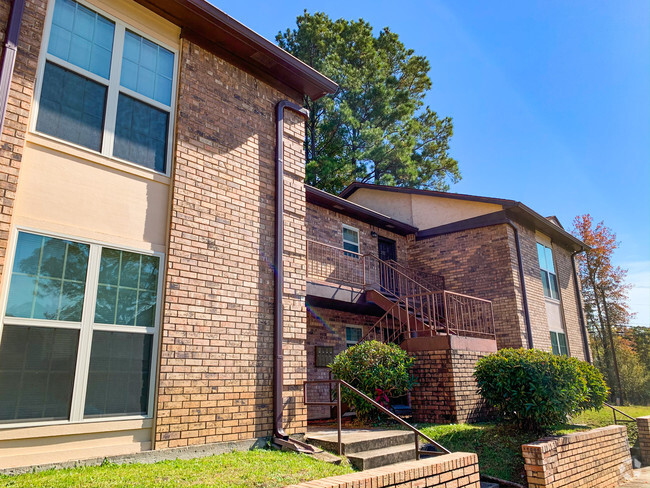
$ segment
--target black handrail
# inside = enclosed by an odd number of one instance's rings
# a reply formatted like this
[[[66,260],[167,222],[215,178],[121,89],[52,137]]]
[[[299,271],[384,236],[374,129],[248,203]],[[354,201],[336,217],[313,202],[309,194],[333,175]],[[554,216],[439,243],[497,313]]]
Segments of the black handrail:
[[[605,402],[604,401],[603,405],[612,409],[614,419],[614,423],[617,424],[618,422],[616,415],[617,412],[622,415],[630,419],[631,420],[621,420],[624,422],[628,422],[632,421],[632,422],[636,423],[636,419],[627,414],[614,406]]]
[[[415,434],[414,439],[415,445],[416,459],[420,460],[420,455],[425,455],[432,456],[452,453],[450,451],[395,414],[383,406],[343,380],[330,379],[328,380],[315,380],[305,381],[303,385],[303,399],[306,406],[310,405],[327,406],[337,406],[338,455],[342,455],[342,437],[341,404],[341,386],[346,387],[359,396],[360,396],[382,412],[388,415],[402,425],[408,428]],[[337,402],[308,402],[306,391],[308,384],[337,384]],[[423,438],[440,451],[421,451],[419,447],[419,437]]]

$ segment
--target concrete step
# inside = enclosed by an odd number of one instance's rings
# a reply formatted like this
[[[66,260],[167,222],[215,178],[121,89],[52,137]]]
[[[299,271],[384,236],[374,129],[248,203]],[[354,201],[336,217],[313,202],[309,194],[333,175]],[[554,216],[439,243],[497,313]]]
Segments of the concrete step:
[[[346,456],[350,462],[356,469],[363,470],[371,469],[388,465],[415,460],[416,458],[415,447],[413,443],[399,445],[349,454]]]
[[[349,457],[350,453],[351,454],[409,444],[414,449],[414,435],[411,431],[390,430],[355,429],[342,431],[342,442],[343,454]],[[317,446],[331,452],[337,452],[338,447],[336,430],[323,431],[308,433],[305,438],[306,442]]]

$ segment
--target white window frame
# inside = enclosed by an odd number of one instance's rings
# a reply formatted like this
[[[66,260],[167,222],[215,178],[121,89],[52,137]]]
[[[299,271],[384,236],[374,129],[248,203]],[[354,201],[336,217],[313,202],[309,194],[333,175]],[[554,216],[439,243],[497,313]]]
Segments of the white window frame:
[[[37,326],[56,328],[74,329],[80,331],[70,413],[68,420],[23,420],[14,422],[0,423],[0,431],[5,429],[81,423],[90,423],[123,420],[136,420],[153,418],[158,365],[158,359],[164,270],[166,266],[165,254],[153,251],[127,247],[120,245],[27,227],[20,226],[13,229],[9,243],[12,251],[6,263],[2,289],[4,298],[1,303],[0,336],[1,342],[4,325]],[[5,317],[12,273],[19,231],[47,237],[72,241],[90,246],[81,323],[13,317]],[[138,333],[152,335],[152,345],[149,386],[149,396],[146,415],[125,415],[84,418],[85,397],[89,371],[93,330],[102,331]],[[155,319],[153,327],[147,327],[101,324],[94,323],[101,254],[102,248],[107,248],[159,257],[159,265]]]
[[[347,250],[345,251],[352,253],[360,254],[361,249],[360,246],[360,233],[359,229],[346,224],[342,224],[342,244],[343,249],[345,249],[345,243],[357,246],[357,251],[353,251]],[[357,235],[357,242],[353,242],[345,239],[345,234],[343,228],[355,232]]]
[[[357,342],[347,340],[347,329],[355,329],[360,330],[361,334],[361,337],[363,337],[363,328],[362,326],[352,325],[346,325],[345,339],[346,343],[346,348],[348,348],[357,344]]]
[[[115,23],[115,27],[109,80],[59,58],[47,52],[54,10],[55,0],[49,0],[41,44],[34,98],[34,108],[29,131],[44,137],[95,154],[100,155],[155,174],[171,175],[171,171],[176,108],[176,98],[178,79],[179,51],[178,47],[173,47],[147,34],[118,18],[83,0],[73,0],[83,6],[99,14]],[[40,132],[36,130],[45,65],[47,61],[107,87],[107,91],[101,149],[99,151]],[[169,116],[165,165],[165,172],[163,173],[134,162],[119,158],[113,155],[118,99],[120,92],[148,105],[166,112]],[[172,83],[171,104],[168,106],[120,85],[121,70],[125,33],[127,29],[148,40],[174,53],[174,62]]]
[[[555,261],[555,253],[551,243],[542,242],[538,240],[535,246],[540,245],[547,249],[551,250],[551,258],[553,262],[554,272],[549,271],[548,269],[542,268],[541,263],[539,263],[539,255],[538,258],[538,262],[540,270],[545,272],[555,277],[555,282],[557,286],[557,298],[550,296],[544,295],[544,298],[549,301],[556,303],[559,303],[561,297],[559,280],[557,272],[557,265]],[[551,282],[549,278],[549,290],[551,286]]]

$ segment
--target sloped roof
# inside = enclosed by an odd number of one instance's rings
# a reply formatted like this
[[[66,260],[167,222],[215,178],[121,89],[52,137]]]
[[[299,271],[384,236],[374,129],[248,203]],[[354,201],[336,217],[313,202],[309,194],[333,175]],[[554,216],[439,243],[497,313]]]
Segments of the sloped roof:
[[[317,205],[354,218],[361,221],[383,228],[391,232],[402,235],[415,234],[418,230],[417,228],[358,204],[316,188],[309,185],[305,185],[306,195],[307,202]]]
[[[542,216],[523,203],[513,200],[437,191],[378,185],[366,183],[354,182],[340,193],[341,198],[347,198],[360,188],[377,191],[394,192],[443,198],[453,200],[461,200],[495,204],[503,206],[504,212],[489,213],[481,216],[428,229],[418,229],[417,238],[424,238],[443,233],[449,233],[465,228],[479,227],[487,225],[493,225],[509,218],[522,223],[527,223],[542,232],[549,235],[559,242],[561,242],[576,251],[590,249],[586,244],[563,229],[556,218],[550,219]]]

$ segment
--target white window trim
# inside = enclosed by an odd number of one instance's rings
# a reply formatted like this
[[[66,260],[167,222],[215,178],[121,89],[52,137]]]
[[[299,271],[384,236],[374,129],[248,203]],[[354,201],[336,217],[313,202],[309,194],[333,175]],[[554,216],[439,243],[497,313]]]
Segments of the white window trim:
[[[538,262],[540,270],[550,274],[554,275],[557,285],[557,290],[558,298],[548,297],[550,296],[543,295],[545,300],[552,303],[561,303],[561,298],[560,285],[558,276],[557,271],[557,265],[555,257],[555,252],[552,245],[552,241],[547,243],[542,241],[538,239],[535,243],[543,246],[543,247],[551,250],[551,256],[553,261],[553,265],[555,272],[552,272],[542,267],[538,257]]]
[[[145,419],[153,418],[158,372],[158,360],[163,286],[166,263],[163,253],[123,246],[81,237],[58,233],[23,226],[13,227],[8,244],[11,251],[5,264],[3,276],[2,290],[4,298],[0,305],[0,342],[4,325],[27,325],[80,330],[71,406],[69,420],[24,421],[0,423],[0,430],[43,426]],[[37,319],[5,317],[14,259],[19,231],[90,245],[83,310],[81,322],[61,322]],[[150,371],[149,396],[146,415],[130,415],[83,418],[87,382],[90,360],[92,334],[93,330],[138,333],[152,335],[152,347]],[[157,297],[154,327],[143,327],[103,324],[94,324],[94,319],[101,252],[101,247],[159,257],[160,262],[157,291]]]
[[[356,245],[357,249],[356,253],[359,254],[361,253],[361,249],[360,244],[361,244],[360,237],[360,233],[359,229],[346,224],[342,224],[342,229],[346,229],[357,233],[357,242],[346,240],[344,232],[342,230],[342,238],[343,248],[346,243],[348,244]],[[356,251],[346,251],[354,253]]]
[[[346,334],[345,338],[346,344],[346,348],[357,344],[357,342],[347,340],[347,330],[348,328],[352,329],[356,329],[361,331],[361,337],[363,337],[363,328],[362,326],[352,325],[347,325],[345,326],[346,330]]]
[[[32,114],[30,122],[30,131],[41,136],[93,154],[100,155],[125,164],[156,174],[170,176],[173,159],[177,89],[178,81],[179,49],[145,33],[124,21],[83,0],[74,1],[114,22],[115,28],[109,80],[88,71],[52,55],[47,52],[54,9],[55,0],[49,0],[47,10],[40,50]],[[36,130],[45,64],[48,60],[58,65],[103,85],[107,88],[106,108],[102,133],[102,143],[101,152],[40,132]],[[136,163],[119,158],[113,155],[114,138],[118,97],[120,92],[168,113],[169,117],[165,166],[165,172],[163,173]],[[127,29],[149,40],[170,51],[174,54],[174,62],[172,83],[171,104],[167,106],[159,102],[120,85],[120,78],[125,30]]]

